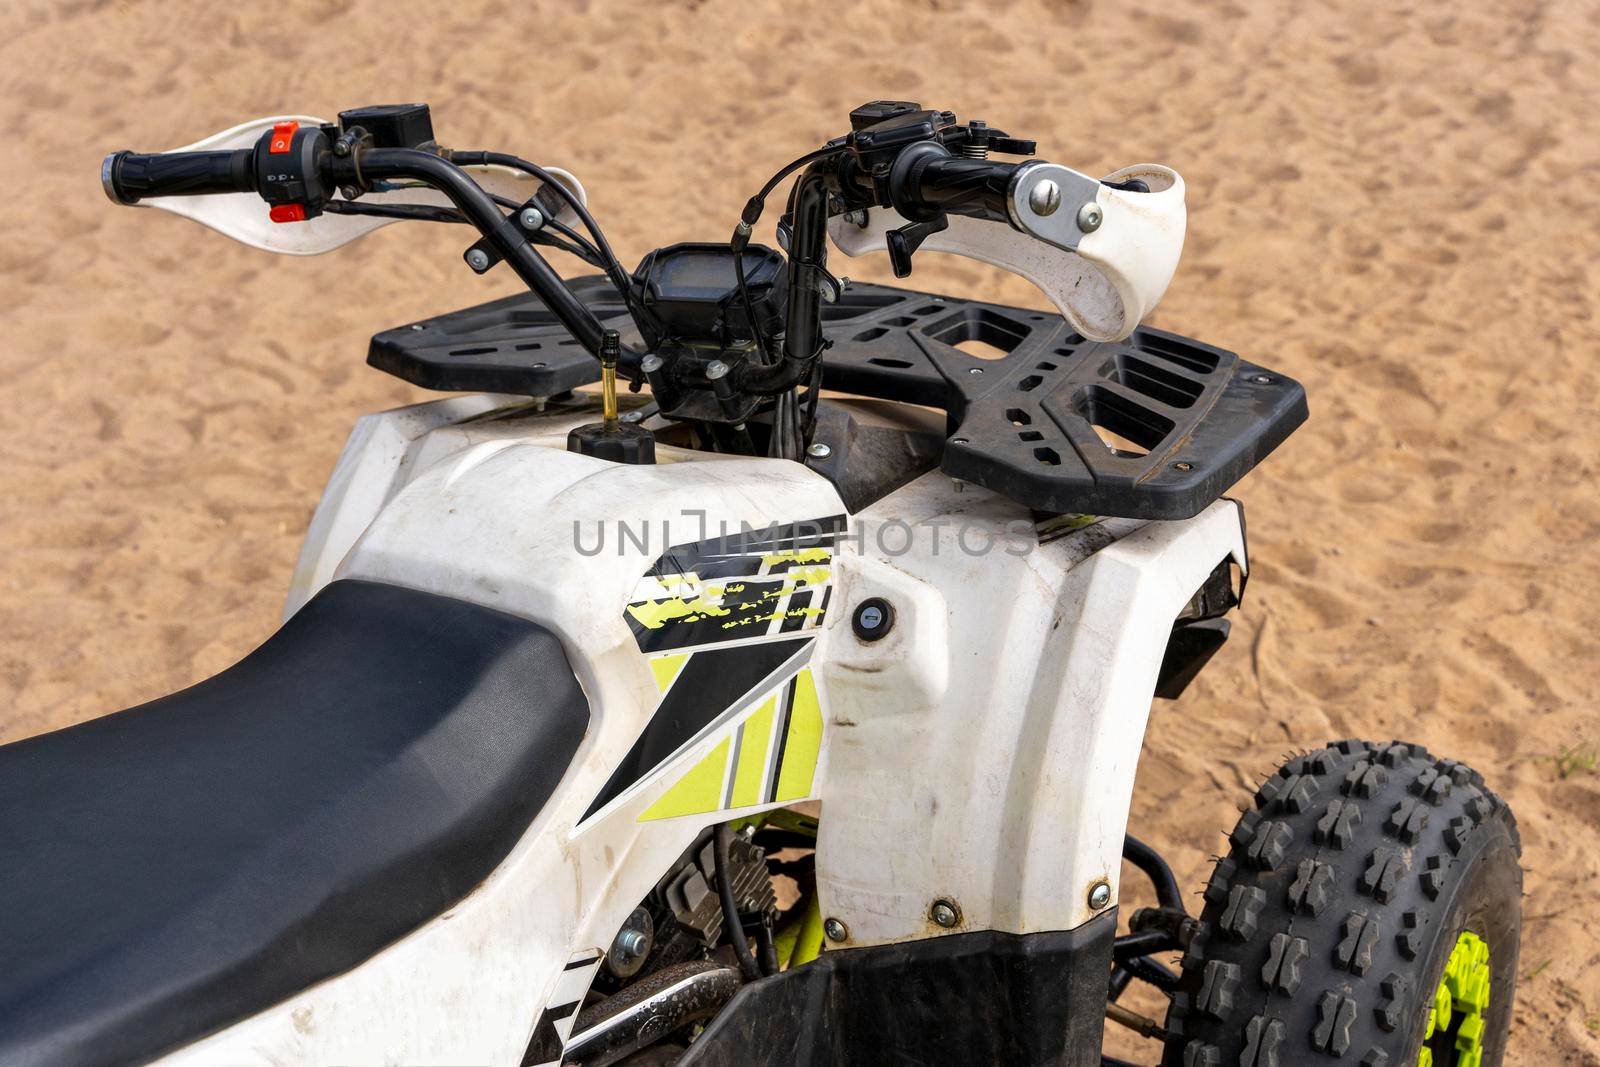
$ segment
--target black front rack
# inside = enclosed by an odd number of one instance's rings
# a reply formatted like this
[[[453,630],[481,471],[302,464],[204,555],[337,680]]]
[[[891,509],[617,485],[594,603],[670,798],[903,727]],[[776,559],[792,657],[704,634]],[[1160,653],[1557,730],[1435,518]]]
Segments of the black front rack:
[[[949,429],[942,470],[1041,512],[1071,512],[1145,519],[1183,519],[1197,514],[1270,453],[1308,416],[1304,392],[1299,383],[1219,348],[1143,326],[1124,342],[1100,343],[1083,340],[1056,314],[859,283],[823,311],[829,347],[823,364],[825,389],[937,408],[949,413]],[[533,296],[517,295],[375,335],[367,362],[424,388],[553,396],[598,379],[598,365]],[[572,288],[604,320],[627,317],[604,278],[577,280]]]

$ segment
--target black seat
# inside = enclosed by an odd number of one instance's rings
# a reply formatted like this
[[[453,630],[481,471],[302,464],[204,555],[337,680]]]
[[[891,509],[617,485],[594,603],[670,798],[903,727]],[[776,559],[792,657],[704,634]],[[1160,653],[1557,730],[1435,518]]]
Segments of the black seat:
[[[270,1006],[322,979],[344,972],[461,899],[501,861],[547,801],[587,730],[588,705],[556,637],[528,620],[459,601],[382,584],[342,580],[327,587],[267,642],[230,670],[179,693],[78,726],[0,747],[0,1064],[85,1066],[146,1060]]]

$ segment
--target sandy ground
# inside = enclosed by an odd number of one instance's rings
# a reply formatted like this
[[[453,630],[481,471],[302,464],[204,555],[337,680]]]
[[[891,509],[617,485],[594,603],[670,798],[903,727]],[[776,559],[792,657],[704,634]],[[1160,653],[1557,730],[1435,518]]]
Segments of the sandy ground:
[[[0,123],[10,193],[0,213],[0,439],[0,740],[23,737],[163,694],[223,668],[273,630],[297,543],[349,425],[359,414],[422,398],[361,362],[372,331],[511,291],[504,271],[482,282],[460,267],[460,231],[399,226],[318,260],[271,259],[162,214],[113,209],[99,192],[96,166],[109,149],[171,147],[260,114],[425,98],[447,143],[510,148],[577,171],[625,261],[672,240],[721,238],[756,180],[845,125],[848,108],[870,97],[914,97],[1039,139],[1048,156],[1093,172],[1148,158],[1176,165],[1190,183],[1190,238],[1183,264],[1154,322],[1229,347],[1304,381],[1314,420],[1238,490],[1248,509],[1255,571],[1235,639],[1181,703],[1155,709],[1135,801],[1135,832],[1167,846],[1187,886],[1198,887],[1238,803],[1285,752],[1331,738],[1404,736],[1476,764],[1511,801],[1520,819],[1528,869],[1524,974],[1510,1064],[1600,1063],[1600,776],[1552,757],[1600,742],[1594,633],[1600,622],[1597,372],[1600,11],[1592,2],[1394,3],[912,2],[779,6],[739,3],[294,2],[222,5],[189,0],[58,3],[12,0],[0,14]],[[915,280],[926,288],[1036,304],[1026,283],[926,256]]]

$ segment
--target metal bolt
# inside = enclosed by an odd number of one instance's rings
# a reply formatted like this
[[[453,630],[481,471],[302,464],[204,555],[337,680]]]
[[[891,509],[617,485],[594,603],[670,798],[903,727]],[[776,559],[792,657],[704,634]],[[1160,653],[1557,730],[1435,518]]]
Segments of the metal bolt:
[[[1252,378],[1253,382],[1257,384],[1270,384],[1273,380],[1269,375],[1257,375]]]
[[[1079,209],[1076,220],[1078,228],[1085,233],[1091,233],[1097,230],[1102,224],[1104,217],[1103,209],[1096,202],[1090,202],[1085,204]]]
[[[647,374],[652,374],[660,370],[664,365],[664,360],[658,355],[652,353],[646,356],[641,360],[640,367],[641,371]]]
[[[466,262],[474,271],[481,272],[486,271],[490,266],[490,257],[486,251],[475,248],[468,251],[465,258]]]
[[[960,920],[959,910],[951,901],[940,899],[934,902],[930,911],[931,917],[936,924],[943,928],[951,928],[957,925]]]
[[[981,376],[984,372],[982,368],[969,368],[969,375],[976,376]]]
[[[844,923],[838,919],[830,917],[824,921],[824,932],[829,940],[837,942],[845,941],[848,937],[848,929]]]
[[[864,209],[858,209],[847,212],[845,215],[846,220],[859,228],[865,228],[868,224],[868,212]]]
[[[1033,186],[1028,195],[1029,207],[1039,216],[1049,216],[1057,210],[1061,202],[1061,193],[1058,184],[1051,180],[1042,180]]]
[[[340,187],[340,194],[346,200],[354,200],[358,198],[360,194],[360,190],[354,185],[345,185]]]
[[[964,437],[955,437],[951,439],[951,443],[959,445],[964,445],[968,443],[968,439]]]
[[[1181,461],[1173,464],[1173,468],[1180,471],[1189,471],[1193,469],[1193,464],[1186,461]]]
[[[616,947],[620,954],[626,957],[635,957],[643,953],[648,943],[648,939],[643,931],[630,929],[622,932],[616,940]]]
[[[810,457],[821,460],[829,458],[832,453],[832,448],[828,444],[821,442],[816,442],[807,447],[807,453]]]
[[[621,422],[629,424],[636,424],[643,421],[643,411],[640,409],[633,409],[621,415]]]
[[[419,323],[410,325],[410,329],[414,331],[420,331],[424,329],[424,325]]]
[[[1098,911],[1107,907],[1111,900],[1111,889],[1108,882],[1102,880],[1095,883],[1090,889],[1088,896],[1088,903],[1091,909]]]
[[[541,228],[545,222],[545,217],[541,211],[533,207],[529,207],[522,210],[519,215],[519,222],[526,230],[535,231]]]
[[[705,375],[708,380],[714,381],[719,380],[726,376],[730,370],[729,366],[725,363],[719,360],[715,360],[707,365],[705,371]]]

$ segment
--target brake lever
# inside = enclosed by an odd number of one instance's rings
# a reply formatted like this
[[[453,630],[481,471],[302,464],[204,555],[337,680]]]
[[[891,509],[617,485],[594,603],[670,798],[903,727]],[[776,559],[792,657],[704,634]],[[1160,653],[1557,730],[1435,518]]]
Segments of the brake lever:
[[[940,213],[930,220],[913,223],[887,231],[885,235],[886,244],[895,278],[907,278],[912,272],[912,257],[928,237],[945,230],[950,226],[948,214]]]

